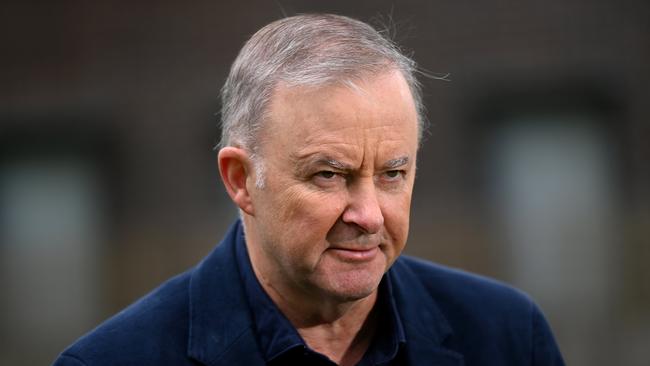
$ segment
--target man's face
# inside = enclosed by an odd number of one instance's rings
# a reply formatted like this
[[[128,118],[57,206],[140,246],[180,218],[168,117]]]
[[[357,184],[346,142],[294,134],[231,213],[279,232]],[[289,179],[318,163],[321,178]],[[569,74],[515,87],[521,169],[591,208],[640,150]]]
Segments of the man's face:
[[[249,184],[254,211],[246,220],[249,248],[256,273],[266,285],[274,287],[279,291],[298,291],[318,299],[324,296],[345,301],[363,298],[375,291],[382,276],[401,252],[407,239],[411,196],[414,181],[417,146],[417,115],[409,88],[399,72],[390,71],[356,84],[359,88],[336,86],[317,88],[278,86],[271,101],[268,121],[262,134],[260,152],[265,170],[265,183],[262,189]]]

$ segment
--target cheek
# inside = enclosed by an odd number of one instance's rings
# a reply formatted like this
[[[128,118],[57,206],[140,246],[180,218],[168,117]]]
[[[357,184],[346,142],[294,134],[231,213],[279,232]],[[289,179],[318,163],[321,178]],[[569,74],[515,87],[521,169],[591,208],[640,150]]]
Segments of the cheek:
[[[320,262],[323,253],[329,246],[327,239],[327,234],[336,223],[341,214],[342,209],[341,200],[329,194],[318,193],[297,189],[287,191],[282,200],[277,203],[282,207],[276,219],[284,231],[279,233],[281,249],[283,253],[285,263],[289,263],[293,271],[305,274],[313,272]]]
[[[383,210],[384,218],[384,225],[394,244],[400,250],[405,244],[408,234],[409,226],[410,208],[411,196],[410,192],[397,195],[398,196],[392,195],[386,196]]]
[[[276,207],[279,209],[275,213],[275,219],[284,230],[280,235],[284,236],[284,244],[291,250],[293,255],[305,256],[318,255],[327,247],[326,238],[327,234],[336,223],[344,208],[344,199],[338,194],[317,192],[298,186],[285,190],[282,194],[277,196]]]

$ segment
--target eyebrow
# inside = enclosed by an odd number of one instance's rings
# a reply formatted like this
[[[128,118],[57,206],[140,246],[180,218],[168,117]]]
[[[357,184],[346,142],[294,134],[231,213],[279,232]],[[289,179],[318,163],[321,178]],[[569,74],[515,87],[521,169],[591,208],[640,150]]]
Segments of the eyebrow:
[[[295,166],[296,170],[296,174],[303,175],[309,173],[310,166],[319,165],[325,165],[338,170],[345,171],[351,171],[352,167],[349,165],[337,160],[330,157],[319,154],[314,154],[317,156],[305,157],[298,157],[292,156]]]
[[[296,161],[296,168],[303,173],[308,165],[325,165],[338,170],[345,171],[350,171],[355,170],[353,166],[332,158],[328,156],[321,156],[315,159],[308,159],[302,162]],[[389,160],[385,163],[383,165],[382,169],[387,170],[398,168],[408,164],[409,160],[409,156],[404,156]]]
[[[316,163],[321,164],[327,165],[336,169],[347,171],[352,170],[352,167],[349,165],[334,159],[329,158],[326,158],[322,159],[318,159]]]
[[[326,159],[321,159],[317,160],[317,163],[327,165],[340,170],[347,171],[352,170],[352,167],[349,165],[334,159],[324,158]],[[383,165],[383,169],[394,169],[403,166],[407,164],[409,160],[408,156],[404,156],[389,160]]]
[[[383,168],[386,169],[394,169],[403,166],[407,164],[409,160],[409,156],[405,156],[390,160],[385,163]]]

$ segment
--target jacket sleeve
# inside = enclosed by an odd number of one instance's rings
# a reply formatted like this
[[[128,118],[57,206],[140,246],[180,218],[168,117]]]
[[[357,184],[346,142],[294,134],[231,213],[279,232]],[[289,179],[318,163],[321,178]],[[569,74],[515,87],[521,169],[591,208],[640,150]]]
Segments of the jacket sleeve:
[[[71,355],[63,354],[61,354],[54,362],[51,366],[87,366],[87,364],[85,363],[80,359]]]
[[[532,364],[534,366],[565,366],[564,362],[549,325],[540,310],[537,306],[533,306],[532,323],[532,349],[533,347]]]

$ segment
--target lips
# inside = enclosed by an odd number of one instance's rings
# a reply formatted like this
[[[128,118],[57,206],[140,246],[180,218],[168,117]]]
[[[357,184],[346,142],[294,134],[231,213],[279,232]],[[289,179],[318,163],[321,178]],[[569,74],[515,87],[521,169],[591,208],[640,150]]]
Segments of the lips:
[[[378,255],[380,250],[378,246],[374,246],[369,248],[347,248],[337,247],[329,248],[328,251],[335,255],[340,259],[347,262],[363,262],[370,261]]]

